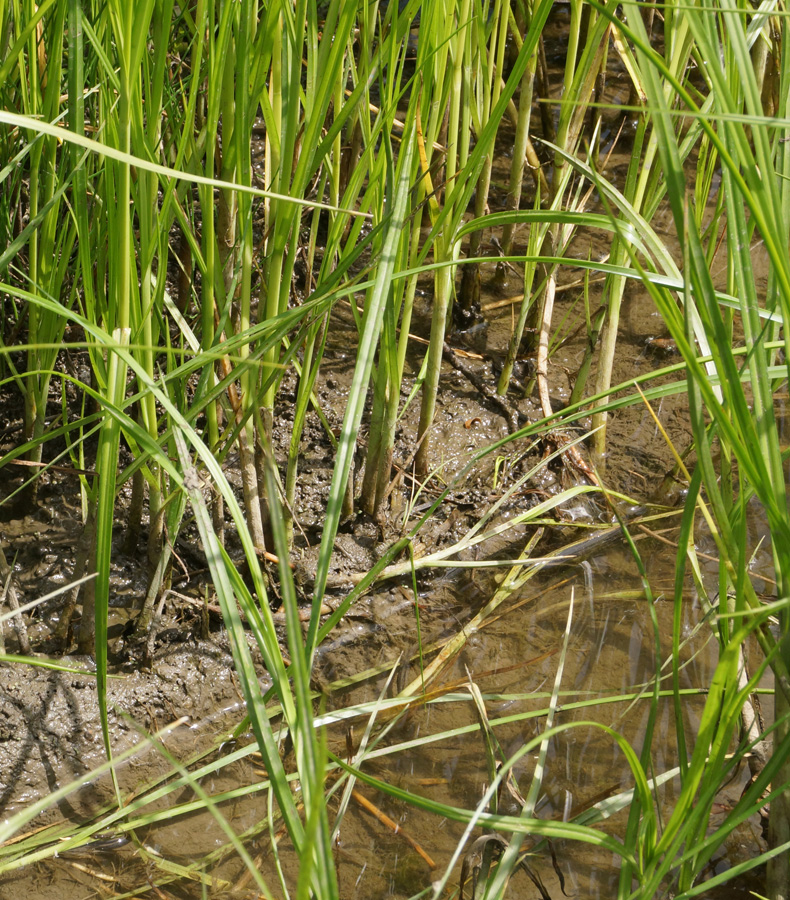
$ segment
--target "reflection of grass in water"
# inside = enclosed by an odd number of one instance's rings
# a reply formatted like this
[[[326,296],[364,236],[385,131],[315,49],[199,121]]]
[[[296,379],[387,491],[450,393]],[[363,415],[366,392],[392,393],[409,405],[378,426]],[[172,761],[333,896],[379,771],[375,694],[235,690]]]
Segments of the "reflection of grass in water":
[[[787,58],[780,53],[784,22],[770,5],[748,19],[721,0],[718,21],[707,10],[668,7],[660,20],[651,10],[572,2],[562,89],[548,84],[541,38],[551,4],[479,3],[329,4],[167,4],[54,0],[37,8],[3,9],[2,33],[9,38],[0,67],[4,130],[0,228],[8,317],[3,342],[25,356],[3,355],[8,380],[25,402],[25,441],[9,456],[64,459],[80,482],[96,584],[82,600],[81,650],[95,653],[100,701],[105,704],[110,563],[119,488],[132,483],[128,544],[137,550],[147,496],[150,582],[145,615],[153,611],[189,507],[207,558],[268,784],[243,786],[232,797],[208,798],[202,781],[248,747],[178,774],[135,799],[83,826],[65,829],[75,847],[100,833],[152,828],[167,815],[144,807],[190,783],[197,797],[188,807],[225,815],[224,801],[267,793],[271,889],[258,881],[259,859],[245,860],[262,893],[338,896],[330,831],[360,781],[430,814],[507,833],[509,845],[477,893],[501,896],[525,834],[591,842],[622,859],[619,895],[651,897],[665,889],[689,897],[731,831],[765,804],[761,792],[773,783],[771,893],[790,883],[786,800],[790,659],[769,630],[772,615],[785,635],[790,535],[781,452],[773,412],[774,391],[787,376],[782,328],[790,309],[786,172]],[[505,373],[530,323],[538,360],[537,385],[546,419],[521,431],[532,438],[581,418],[641,402],[633,383],[610,388],[625,279],[642,280],[684,362],[637,378],[649,403],[688,389],[696,458],[694,472],[676,471],[690,486],[680,529],[672,644],[656,630],[656,680],[628,696],[651,704],[651,730],[662,685],[671,671],[679,769],[655,773],[653,740],[645,739],[639,759],[618,734],[605,732],[627,762],[635,788],[562,824],[533,818],[542,772],[536,769],[521,818],[497,816],[488,806],[516,760],[505,758],[479,696],[481,751],[490,765],[488,797],[474,810],[458,810],[376,782],[364,768],[380,754],[418,751],[438,735],[386,747],[393,724],[413,704],[469,703],[468,687],[443,690],[444,667],[537,567],[537,543],[554,507],[591,488],[580,484],[505,523],[536,528],[484,609],[436,649],[420,638],[419,677],[396,699],[361,705],[317,714],[310,678],[315,648],[376,578],[459,562],[436,552],[403,564],[395,558],[420,531],[415,521],[322,626],[320,616],[337,528],[355,504],[353,451],[373,383],[363,506],[379,516],[390,492],[396,425],[422,385],[421,444],[412,448],[423,483],[435,462],[430,445],[447,319],[465,240],[474,256],[490,228],[502,228],[507,258],[524,266],[524,284]],[[303,635],[290,568],[282,561],[277,578],[287,620],[287,655],[278,642],[268,600],[271,583],[259,563],[264,545],[285,562],[292,547],[302,432],[314,409],[336,450],[308,628]],[[570,264],[606,281],[598,309],[586,289],[578,316],[588,346],[570,408],[551,414],[549,356],[572,323],[553,320],[557,279],[579,229],[593,229],[613,239],[608,261],[572,260]],[[736,730],[752,691],[769,667],[778,686],[774,752],[752,786],[713,828],[708,822],[718,792],[758,738],[761,725],[737,743]],[[689,570],[721,652],[699,723],[690,728],[680,683],[685,570]],[[316,394],[333,304],[354,294],[351,308],[360,337],[347,407],[337,436]],[[625,184],[611,184],[598,145],[603,80],[615,55],[631,80],[636,111]],[[770,529],[778,588],[772,608],[756,597],[749,578],[744,509],[752,494],[761,502]],[[534,95],[548,89],[560,99],[538,192],[520,200]],[[400,403],[418,277],[435,279],[431,341],[413,393]],[[485,215],[492,159],[505,115],[517,126],[507,211]],[[271,443],[278,386],[292,365],[299,376],[284,472],[273,466]],[[724,608],[709,599],[694,545],[696,510],[717,543]],[[366,734],[331,789],[346,791],[338,812],[325,798],[338,764],[323,741],[353,719]],[[243,842],[188,867],[150,857],[162,879],[198,877],[206,886],[222,852],[244,858]],[[53,855],[50,831],[3,848],[4,870]],[[58,368],[63,339],[74,327],[92,373],[90,385]],[[254,595],[223,549],[225,516],[233,521],[248,560]],[[749,245],[760,240],[770,261],[766,297],[757,295]],[[679,258],[652,225],[664,203],[671,208],[680,245]],[[495,506],[452,550],[459,552],[496,533]],[[627,805],[628,825],[617,840],[591,826]],[[221,464],[234,448],[241,459],[242,500],[228,484]],[[658,821],[657,784],[670,778],[679,786],[673,808]],[[247,642],[252,634],[274,686],[263,696]],[[2,825],[0,836],[11,838],[45,807],[37,803]],[[263,119],[263,182],[253,173],[250,147]],[[301,863],[297,874],[277,856],[283,828]],[[753,634],[763,654],[744,674],[741,649]],[[472,459],[457,485],[487,453],[512,454],[513,435]],[[545,757],[551,722],[521,751]],[[709,272],[726,255],[727,289],[716,293]],[[586,373],[597,358],[595,397],[584,398]],[[518,227],[528,227],[525,254],[509,244]],[[558,677],[550,702],[569,707]],[[419,38],[409,47],[409,31],[419,11]],[[79,398],[70,408],[67,381]],[[604,427],[593,438],[604,450]]]

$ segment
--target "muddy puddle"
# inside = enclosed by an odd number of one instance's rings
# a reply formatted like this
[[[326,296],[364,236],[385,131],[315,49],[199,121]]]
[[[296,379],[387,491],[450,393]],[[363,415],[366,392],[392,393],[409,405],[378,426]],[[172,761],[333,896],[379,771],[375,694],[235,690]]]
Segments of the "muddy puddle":
[[[342,758],[358,752],[367,724],[365,716],[337,720],[349,705],[380,700],[363,770],[371,776],[450,807],[474,809],[488,785],[485,748],[467,685],[470,678],[484,694],[486,712],[507,757],[541,734],[567,626],[570,630],[556,724],[595,721],[615,729],[639,752],[646,725],[651,681],[656,669],[653,625],[633,560],[623,548],[616,547],[577,566],[539,577],[485,622],[431,687],[447,692],[427,704],[417,703],[394,719],[386,701],[418,677],[413,604],[398,600],[402,587],[363,599],[369,617],[351,615],[320,653],[316,673],[333,690],[323,708],[330,750]],[[173,772],[165,752],[200,774],[199,785],[212,796],[270,884],[274,883],[264,772],[249,734],[230,735],[244,717],[229,664],[216,638],[185,651],[159,653],[153,674],[124,674],[111,685],[112,725],[117,754],[136,745],[137,751],[118,768],[125,802],[134,808],[122,833],[103,812],[113,804],[109,777],[88,777],[86,786],[55,803],[31,824],[31,830],[56,820],[96,823],[97,844],[87,849],[69,849],[2,879],[0,897],[62,898],[142,895],[155,880],[168,897],[257,897],[222,829]],[[3,772],[14,772],[3,788],[4,817],[100,765],[103,751],[92,708],[93,690],[89,677],[2,667]],[[445,873],[465,828],[448,817],[431,816],[358,783],[334,846],[342,898],[412,897]],[[632,782],[622,754],[609,736],[587,724],[552,738],[537,815],[564,820],[631,787]],[[550,850],[540,845],[530,863],[551,898],[563,897],[557,870],[563,875],[566,896],[608,898],[616,893],[618,862],[585,845],[556,842]],[[435,590],[420,597],[426,642],[456,634],[480,604],[485,588],[454,572]],[[689,593],[685,615],[682,688],[693,690],[709,684],[717,654],[701,609]],[[672,634],[672,605],[668,599],[674,574],[673,551],[654,539],[638,540],[653,590],[660,635]],[[760,821],[745,822],[715,862],[715,872],[753,854],[763,846]],[[676,766],[672,700],[661,699],[654,766],[657,775]],[[512,771],[522,796],[527,794],[537,751],[521,758]],[[737,799],[749,775],[742,771],[716,801],[722,810]],[[377,666],[384,671],[343,691],[337,682]],[[521,872],[511,888],[515,896],[540,896]],[[176,723],[153,749],[135,721],[149,731]],[[503,790],[499,811],[517,817],[521,805]],[[295,872],[298,863],[282,840],[279,859],[286,872]],[[625,825],[627,809],[606,822],[605,832],[616,835]],[[689,698],[683,710],[692,725],[705,699]],[[676,781],[659,789],[664,810],[672,809]],[[162,886],[164,861],[181,880]],[[340,792],[329,804],[333,812],[341,801]],[[18,755],[13,769],[9,757],[15,745]]]

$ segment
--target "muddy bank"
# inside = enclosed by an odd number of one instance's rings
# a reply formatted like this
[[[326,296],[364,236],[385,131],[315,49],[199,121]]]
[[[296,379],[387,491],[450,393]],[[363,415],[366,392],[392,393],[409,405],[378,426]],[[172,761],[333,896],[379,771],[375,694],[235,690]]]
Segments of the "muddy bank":
[[[3,664],[0,668],[0,812],[5,818],[99,767],[106,759],[99,722],[95,680],[91,675],[54,671],[33,666]],[[235,681],[230,653],[221,637],[157,652],[154,671],[112,674],[108,688],[109,723],[115,755],[143,742],[143,731],[154,732],[182,718],[204,732],[203,740],[210,744],[216,737],[203,723],[225,708],[238,706],[242,701]],[[112,786],[106,777],[72,794],[45,817],[45,821],[59,815],[71,821],[86,821],[112,799]],[[156,771],[166,771],[166,762],[152,753],[144,753],[122,776],[123,790],[130,791],[151,779]],[[90,660],[66,656],[58,661],[64,666],[90,668]]]

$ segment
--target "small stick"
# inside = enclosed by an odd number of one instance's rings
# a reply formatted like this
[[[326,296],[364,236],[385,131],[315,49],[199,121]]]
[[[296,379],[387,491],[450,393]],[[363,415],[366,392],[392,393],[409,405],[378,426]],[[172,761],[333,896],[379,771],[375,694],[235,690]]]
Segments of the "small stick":
[[[119,877],[114,875],[108,875],[84,864],[71,861],[69,861],[69,865],[73,868],[95,879],[109,883],[116,883],[119,879]]]
[[[502,397],[497,394],[490,386],[486,384],[480,376],[464,363],[460,359],[452,348],[445,342],[443,346],[443,353],[444,359],[465,376],[475,388],[487,398],[500,411],[507,421],[511,435],[519,430],[518,412]]]
[[[95,471],[67,466],[63,466],[45,462],[39,462],[22,459],[9,460],[7,464],[12,465],[46,469],[55,472],[66,474],[90,476],[95,476],[99,474]]]
[[[537,357],[536,370],[539,397],[544,417],[551,418],[553,412],[548,391],[548,354],[549,332],[553,313],[553,309],[556,290],[556,280],[552,272],[547,284],[545,296]]]
[[[485,312],[499,309],[515,305],[523,301],[525,295],[521,292],[520,294],[483,304],[481,308]],[[560,294],[575,289],[584,285],[584,279],[580,279],[555,286],[555,294]],[[589,284],[603,283],[607,276],[601,276],[588,279]]]
[[[352,789],[352,796],[357,803],[384,825],[392,830],[394,834],[400,835],[407,844],[412,847],[431,869],[436,868],[436,864],[432,859],[413,838],[409,835],[397,824],[363,795],[355,789]]]

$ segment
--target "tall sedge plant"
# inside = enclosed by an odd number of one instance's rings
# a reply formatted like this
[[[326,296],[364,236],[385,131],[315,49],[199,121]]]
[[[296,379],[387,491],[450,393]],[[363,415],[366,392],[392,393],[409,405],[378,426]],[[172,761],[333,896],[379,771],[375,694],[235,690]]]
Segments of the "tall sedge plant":
[[[652,49],[639,11],[627,7],[627,27],[620,26],[626,38],[636,43],[638,64],[651,111],[656,140],[684,262],[683,316],[668,292],[651,289],[665,321],[682,352],[689,372],[689,394],[699,471],[687,505],[687,536],[691,541],[693,509],[703,485],[710,511],[704,508],[720,553],[719,601],[721,658],[691,760],[681,766],[682,791],[652,856],[647,856],[642,890],[655,889],[667,871],[668,858],[685,849],[678,875],[679,891],[689,890],[716,841],[706,837],[706,814],[721,776],[715,764],[723,759],[751,685],[739,689],[740,645],[754,632],[766,654],[760,670],[770,665],[775,679],[774,753],[758,781],[762,784],[772,771],[771,850],[768,855],[769,896],[788,897],[790,828],[786,793],[790,780],[786,752],[788,732],[788,660],[783,650],[788,627],[786,612],[790,522],[785,495],[784,461],[779,442],[773,399],[779,372],[771,366],[774,356],[768,342],[775,332],[770,320],[777,315],[786,325],[790,311],[790,267],[785,250],[788,228],[785,181],[786,158],[764,113],[749,49],[760,36],[771,10],[767,8],[747,22],[728,0],[718,5],[719,19],[695,8],[683,8],[672,20],[676,32],[666,46],[675,48],[690,36],[700,57],[710,62],[705,68],[710,108],[697,120],[721,159],[729,283],[749,357],[743,366],[734,353],[730,309],[721,305],[710,274],[711,255],[705,251],[699,214],[693,209],[683,164],[683,145],[672,112],[671,97],[678,94],[687,110],[699,117],[702,111],[669,62]],[[777,583],[775,605],[779,616],[780,636],[778,643],[768,628],[768,611],[759,603],[748,575],[748,550],[744,541],[745,504],[750,495],[758,498],[769,522]],[[770,263],[769,291],[762,303],[756,291],[751,246],[755,237],[764,240]],[[731,460],[738,477],[720,479],[714,463],[714,438],[721,445],[723,459]],[[701,366],[697,347],[702,333],[713,353],[712,367]],[[685,819],[694,801],[696,805],[692,820]],[[714,371],[720,388],[710,384]],[[724,702],[728,715],[719,717]]]
[[[469,57],[465,62],[465,103],[470,107],[472,127],[476,135],[480,133],[500,95],[511,12],[508,4],[496,2],[490,16],[481,4],[473,4],[473,27]],[[470,261],[462,267],[461,282],[454,312],[461,313],[454,318],[470,325],[480,314],[480,295],[481,289],[479,263]],[[520,138],[528,133],[529,112],[531,108],[534,65],[529,65],[525,70],[520,89],[517,134],[513,150],[513,169],[520,155],[523,164],[525,147],[520,149]],[[475,196],[474,214],[477,219],[483,217],[487,208],[493,163],[493,147],[486,153]],[[467,256],[470,260],[481,255],[482,231],[476,231],[470,235]],[[520,42],[521,35],[514,29],[513,38]],[[520,197],[521,176],[519,172],[518,180]],[[505,245],[505,253],[509,252],[509,245]]]
[[[509,179],[508,192],[505,206],[506,210],[518,210],[520,206],[528,148],[530,144],[530,126],[539,48],[535,47],[532,57],[524,72],[519,90],[518,111]],[[505,256],[510,255],[516,230],[512,225],[508,225],[503,229],[502,248]],[[524,3],[522,13],[526,23],[531,15],[530,4]],[[513,28],[513,38],[518,44],[522,36]],[[515,21],[511,15],[511,25],[515,25]],[[536,181],[540,185],[540,178]]]
[[[494,142],[500,121],[528,65],[538,41],[550,9],[547,3],[537,3],[534,8],[529,28],[508,79],[501,94],[468,157],[454,157],[450,169],[454,178],[448,180],[446,198],[441,210],[434,209],[431,235],[437,242],[434,252],[437,261],[456,262],[460,252],[457,234],[485,161],[486,154]],[[423,394],[418,439],[421,443],[415,462],[419,472],[425,476],[429,469],[431,440],[429,431],[434,418],[448,305],[452,286],[452,265],[437,270],[430,345],[426,360],[426,372]],[[454,42],[453,64],[460,66],[460,54],[464,47],[459,33]],[[455,153],[455,143],[460,137],[457,131],[458,119],[457,114],[449,120],[455,124],[456,131],[450,134],[452,144],[448,145],[448,153]],[[432,243],[428,243],[420,256],[420,262],[424,259]],[[459,26],[463,27],[469,19],[459,17]],[[428,173],[423,163],[423,178]]]
[[[566,156],[575,156],[584,133],[584,125],[595,89],[597,75],[605,55],[609,32],[608,22],[580,2],[571,4],[570,37],[566,55],[556,137],[555,156],[551,182],[542,201],[554,211],[578,206],[578,200],[570,200],[578,191],[571,190],[566,198],[571,176]],[[538,350],[538,359],[546,360],[548,333],[552,322],[557,266],[547,267],[533,299],[534,268],[528,264],[524,274],[524,295],[517,324],[511,336],[505,361],[498,385],[499,392],[503,394],[508,390],[516,357],[527,325],[530,329],[527,342],[530,347]],[[539,234],[531,233],[529,239],[530,246],[545,245],[544,255],[563,258],[574,231],[555,222],[540,229]],[[518,168],[515,155],[511,169],[511,185],[507,202],[508,207],[516,209],[520,200],[520,186],[515,185],[516,176],[523,168],[528,138],[528,117],[521,111],[517,131]],[[503,248],[509,253],[513,238],[513,225],[509,223],[503,230]],[[548,411],[544,390],[543,405],[545,415]],[[581,27],[587,11],[586,28]],[[585,194],[582,206],[588,201]],[[544,362],[538,368],[545,368]]]
[[[654,163],[659,149],[658,137],[652,129],[653,119],[638,114],[634,148],[623,194],[637,212],[651,219],[665,188],[659,181]],[[608,279],[604,289],[605,318],[603,322],[596,388],[596,393],[605,393],[611,385],[611,376],[616,348],[625,281],[615,276]],[[672,79],[681,80],[688,66],[693,44],[684,17],[670,17],[671,27],[667,29],[670,39],[665,52]],[[634,83],[635,95],[641,99],[646,98],[646,89],[639,71],[633,63],[629,44],[620,38],[617,28],[614,28],[614,43]],[[602,461],[606,443],[606,412],[593,415],[593,428],[597,428],[593,448]],[[614,265],[623,265],[629,251],[616,239],[610,252]],[[684,159],[695,145],[699,135],[697,127],[693,125],[680,153]],[[667,81],[663,87],[668,103],[672,90],[671,83]],[[702,342],[703,353],[708,350]]]
[[[375,280],[368,292],[354,374],[349,392],[349,399],[338,444],[336,463],[332,479],[317,568],[310,622],[306,639],[306,651],[311,664],[316,649],[321,605],[325,591],[331,556],[343,507],[344,498],[374,360],[374,351],[381,329],[396,270],[397,253],[407,213],[413,159],[415,155],[417,139],[416,130],[413,126],[404,134],[396,166],[390,150],[387,183],[391,186],[387,204],[387,215],[384,225],[384,239]]]
[[[460,256],[460,246],[452,239],[454,201],[458,202],[456,177],[467,161],[468,141],[468,127],[462,128],[462,85],[465,56],[471,54],[471,1],[459,0],[449,17],[442,3],[429,4],[423,13],[434,17],[430,32],[435,42],[424,48],[418,48],[418,66],[422,58],[434,76],[429,83],[437,93],[423,97],[421,113],[426,129],[421,145],[422,176],[430,180],[431,155],[427,151],[439,137],[444,139],[444,174],[446,181],[443,209],[445,224],[438,229],[439,205],[435,195],[430,197],[429,205],[436,234],[433,247],[434,258],[437,263],[455,262]],[[446,324],[452,296],[455,268],[445,264],[435,272],[430,342],[426,358],[426,375],[424,383],[418,437],[420,444],[415,460],[415,466],[419,475],[426,477],[429,471],[430,429],[434,417]],[[428,187],[432,194],[443,189],[429,182]]]
[[[409,336],[417,278],[415,273],[405,283],[401,278],[393,281],[384,318],[378,365],[375,371],[374,397],[365,462],[365,471],[360,498],[361,508],[371,514],[377,511],[389,487],[396,424],[400,409],[401,385]],[[368,84],[374,71],[387,71],[392,77],[381,79],[380,107],[372,124],[361,128],[364,147],[359,163],[373,166],[379,185],[387,170],[388,160],[379,153],[373,163],[367,160],[376,144],[378,134],[383,130],[397,130],[405,135],[416,130],[417,105],[414,91],[418,84],[432,83],[431,76],[418,65],[414,74],[408,76],[409,54],[409,26],[420,4],[411,2],[398,14],[398,8],[390,2],[380,43],[381,51],[374,56],[369,66]],[[415,262],[421,246],[420,229],[413,227],[422,214],[422,205],[428,190],[418,173],[418,154],[412,156],[411,178],[414,185],[408,204],[409,228],[405,228],[398,249],[397,270],[409,267],[406,262]],[[381,221],[386,215],[385,198],[380,189],[373,196],[374,215]],[[399,102],[408,92],[412,92],[404,122],[395,121]],[[360,113],[360,124],[369,122],[369,115]],[[352,509],[351,497],[347,494],[346,513]]]
[[[349,146],[330,160],[331,183],[344,188],[343,208],[357,207],[373,216],[369,252],[378,260],[385,237],[384,225],[389,214],[385,193],[390,163],[386,152],[381,152],[383,134],[407,135],[413,127],[413,105],[402,122],[397,119],[398,102],[415,82],[406,76],[409,30],[419,4],[413,0],[404,6],[390,2],[377,24],[373,19],[374,5],[364,7],[357,51],[348,53],[348,69],[354,86],[344,107]],[[407,288],[400,279],[393,283],[384,320],[379,364],[375,374],[374,400],[369,431],[364,480],[360,498],[361,506],[369,512],[376,508],[389,482],[394,435],[416,278],[412,277]],[[345,214],[330,217],[329,232],[317,280],[319,284],[333,282],[336,271],[346,270],[366,242],[362,239],[361,220],[350,222]],[[321,362],[309,342],[305,344],[305,367],[301,373],[296,413],[297,417],[291,441],[294,460],[307,400]],[[353,513],[355,489],[354,472],[350,471],[344,492],[343,516]],[[404,242],[410,242],[412,258],[416,257],[420,233],[404,229]],[[418,207],[424,188],[420,185],[409,201],[409,209]],[[371,102],[371,85],[379,79],[377,104]],[[289,463],[287,492],[294,481],[295,464]],[[351,307],[359,330],[363,325],[355,303]],[[334,119],[332,131],[339,135],[343,118]],[[405,267],[405,257],[396,262],[396,270]],[[287,493],[287,500],[292,503],[292,493]]]
[[[127,360],[116,352],[129,345],[133,320],[131,188],[131,167],[130,162],[108,161],[104,176],[111,234],[117,236],[117,254],[111,256],[108,271],[111,303],[106,310],[105,327],[113,339],[108,347],[106,400],[114,406],[121,408],[126,391]],[[117,463],[120,440],[120,424],[115,418],[107,417],[100,430],[97,467],[99,475],[95,554],[96,585],[93,597],[95,605],[93,636],[86,628],[80,633],[83,646],[89,637],[93,637],[97,672],[99,702],[105,746],[109,756],[111,749],[106,707],[107,633],[113,529],[115,509]],[[105,139],[124,155],[131,151],[132,110],[139,93],[139,69],[146,50],[148,31],[153,10],[153,0],[134,11],[126,4],[110,3],[106,11],[119,57],[119,91],[117,114],[108,121]],[[108,112],[113,106],[108,92],[103,98]],[[90,611],[86,610],[86,625],[90,620]]]
[[[295,197],[305,197],[316,171],[333,144],[321,140],[321,131],[325,122],[338,72],[342,71],[343,61],[354,23],[355,10],[351,5],[335,2],[329,3],[320,40],[314,4],[299,2],[294,9],[284,3],[278,12],[275,4],[268,9],[262,28],[276,37],[265,59],[271,67],[268,92],[261,87],[259,98],[266,122],[271,164],[266,176],[266,188]],[[258,306],[271,318],[287,309],[298,239],[299,216],[293,204],[274,201],[267,207],[265,259]],[[265,434],[269,435],[277,380],[270,378],[263,397],[263,421]],[[307,74],[313,89],[309,94],[301,94],[302,56],[307,51]],[[278,361],[273,347],[267,354],[266,361],[272,369]],[[338,124],[351,112],[335,110]]]
[[[131,317],[133,330],[131,344],[141,347],[137,352],[150,378],[154,375],[163,322],[165,278],[156,278],[156,272],[165,270],[167,263],[169,226],[174,219],[169,203],[159,204],[159,180],[152,172],[138,172],[132,187],[132,200],[137,216],[138,232],[139,288]],[[139,88],[141,96],[132,106],[130,146],[136,157],[157,157],[164,138],[162,123],[164,119],[166,56],[160,53],[149,59],[147,53],[142,53]],[[158,461],[151,459],[141,470],[138,480],[143,477],[147,483],[149,524],[148,545],[149,571],[155,571],[163,553],[163,498],[166,488]],[[173,14],[173,3],[166,2],[152,8],[150,25],[151,37],[155,46],[167,46],[170,42],[170,32]],[[155,400],[146,392],[141,392],[139,412],[141,422],[154,441],[158,438],[159,425]]]
[[[29,222],[21,237],[27,245],[28,264],[27,269],[28,284],[53,296],[59,296],[66,290],[68,266],[75,242],[75,231],[71,222],[63,229],[63,197],[69,182],[68,164],[58,152],[56,140],[28,133],[29,147],[28,164],[30,173],[28,206]],[[60,96],[64,62],[63,43],[66,9],[63,4],[36,9],[33,3],[23,4],[9,24],[7,19],[5,33],[16,40],[3,68],[16,65],[21,75],[18,92],[12,101],[20,112],[49,121],[61,119]],[[34,307],[28,310],[27,376],[19,375],[18,382],[25,400],[25,429],[27,437],[34,440],[32,461],[41,461],[41,440],[45,431],[46,410],[51,374],[66,322],[62,316],[43,314]],[[20,246],[13,241],[14,253],[19,252]],[[73,300],[73,296],[64,298],[67,306]],[[11,260],[7,256],[3,267]]]

